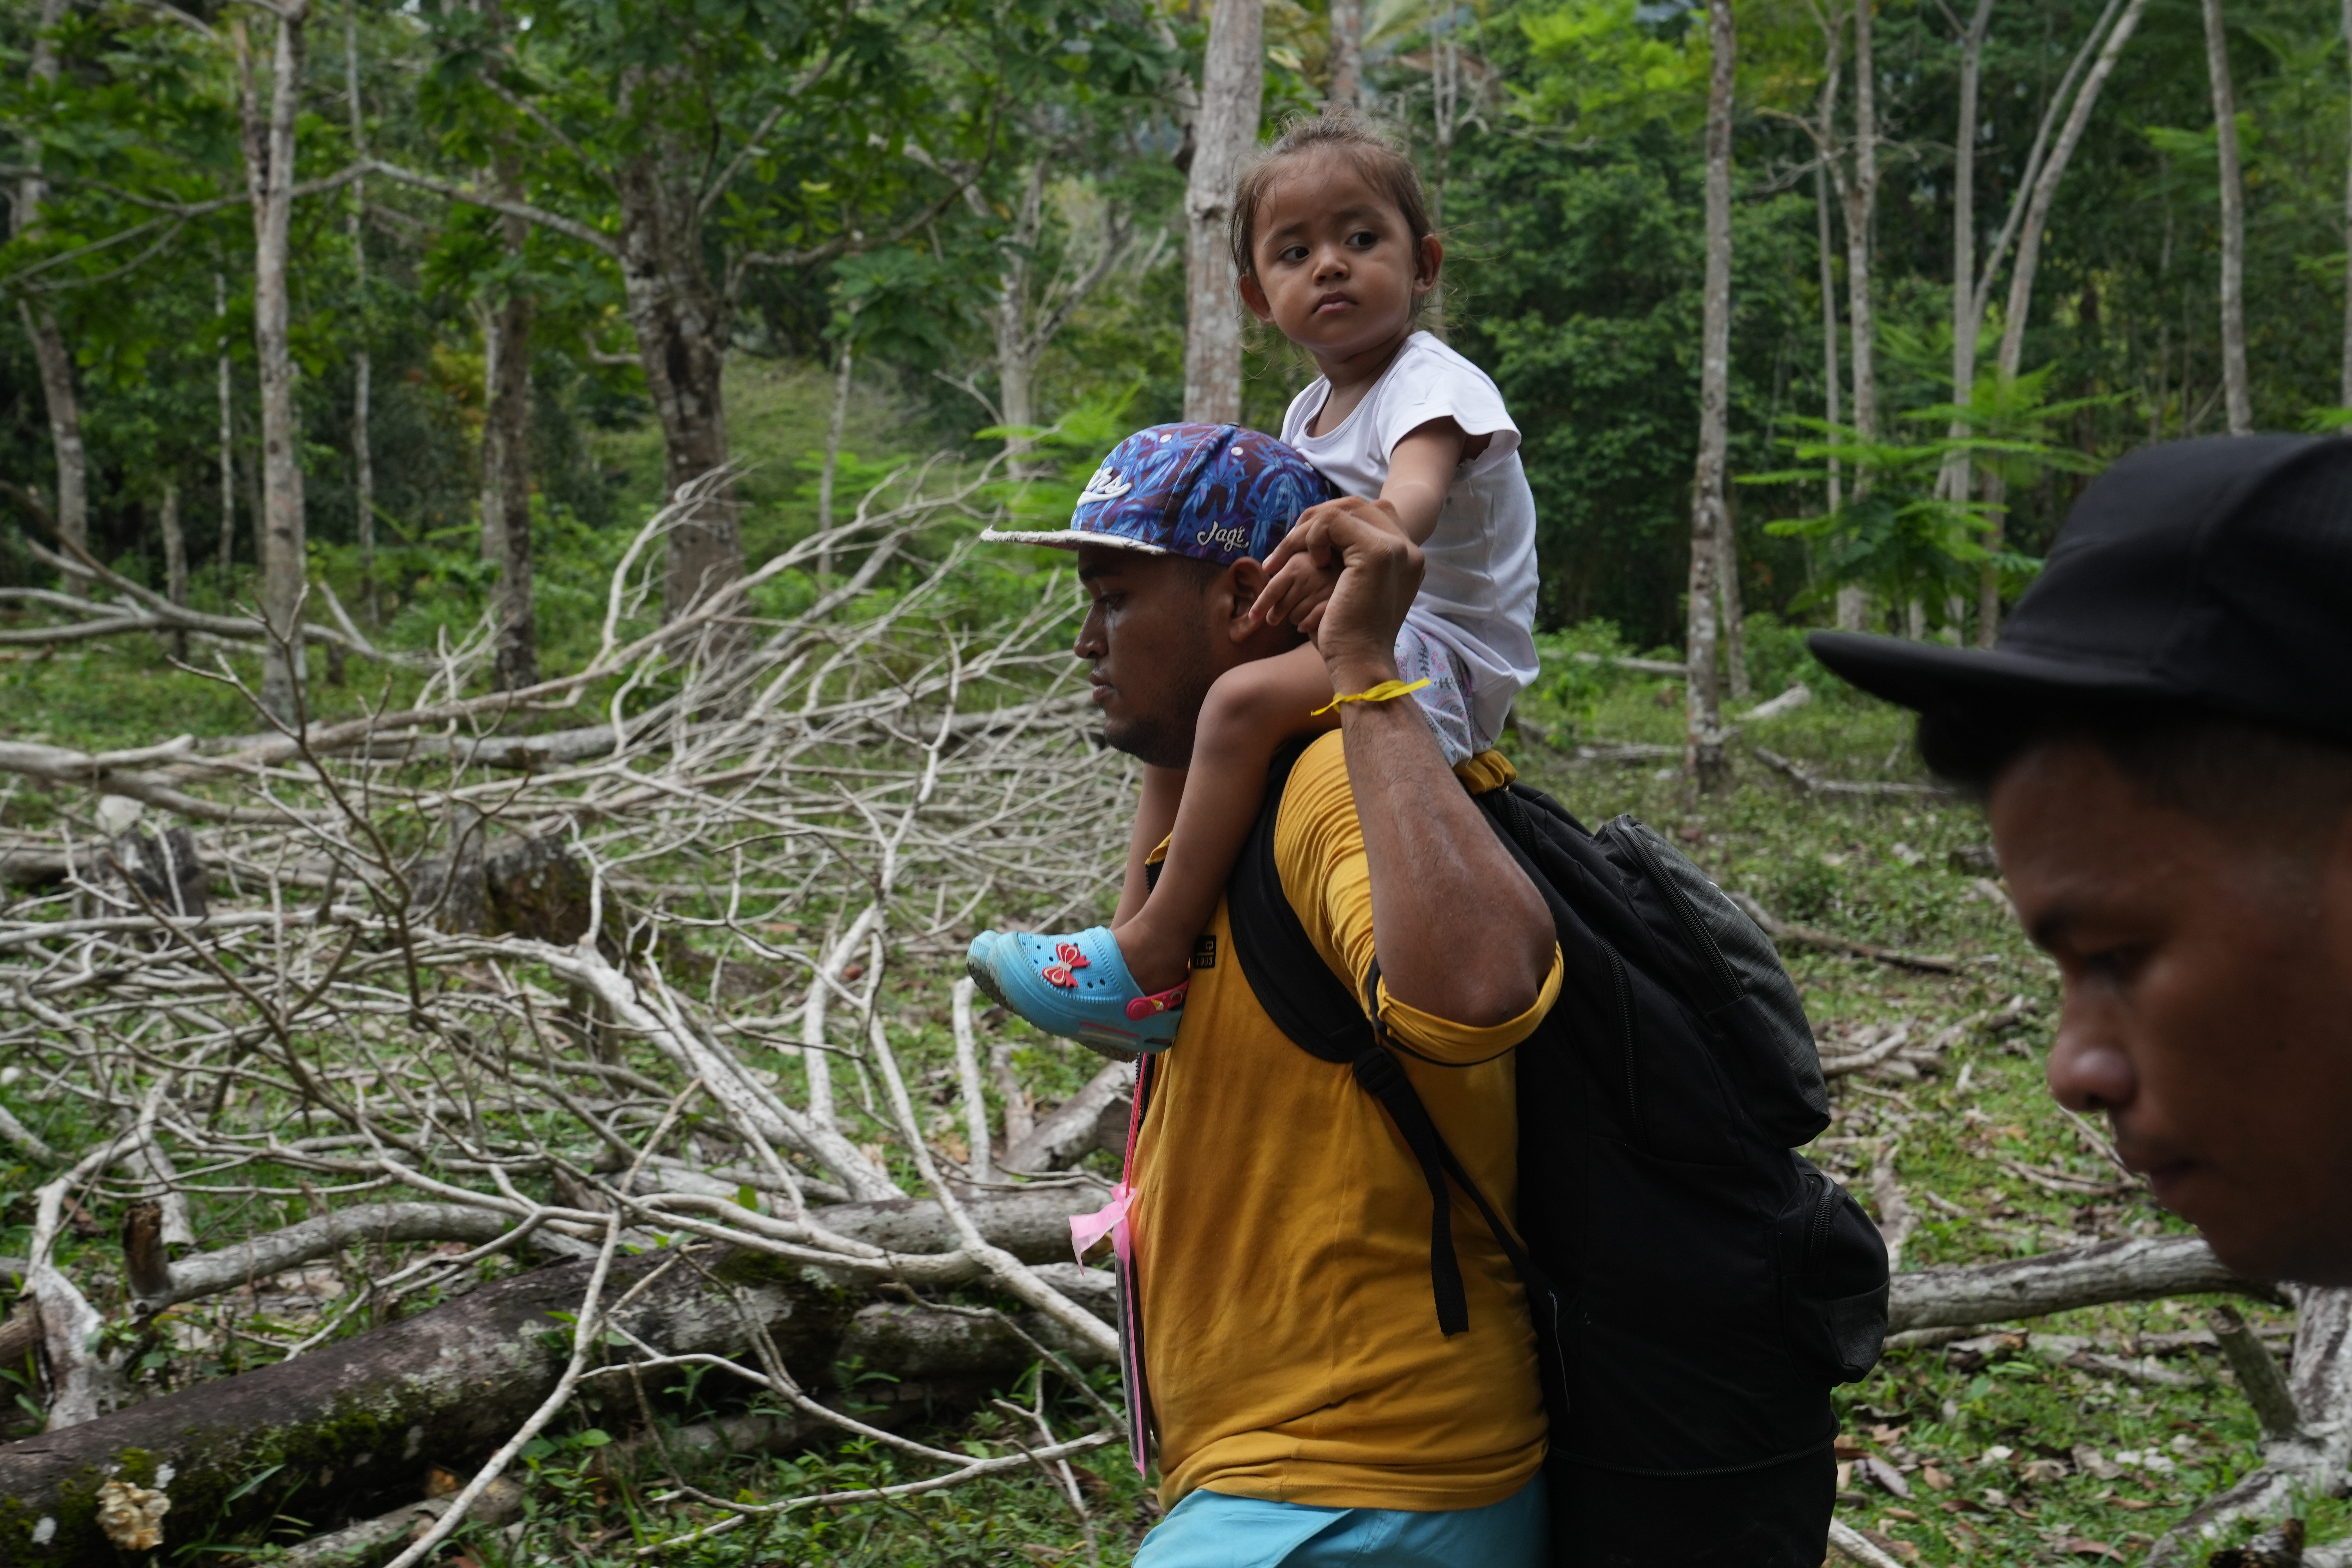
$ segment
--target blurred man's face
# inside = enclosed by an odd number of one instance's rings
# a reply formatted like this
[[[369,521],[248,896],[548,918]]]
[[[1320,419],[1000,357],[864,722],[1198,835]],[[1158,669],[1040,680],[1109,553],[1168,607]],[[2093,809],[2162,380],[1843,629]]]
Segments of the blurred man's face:
[[[2031,934],[2058,962],[2064,982],[2064,1013],[2047,1073],[2053,1094],[2072,1110],[2108,1111],[2121,1156],[2148,1176],[2158,1199],[2200,1228],[2224,1264],[2254,1278],[2352,1284],[2352,820],[2329,838],[2303,845],[2228,827],[2147,801],[2093,743],[2062,740],[2032,748],[2000,774],[1989,801],[1993,835],[2012,896]]]

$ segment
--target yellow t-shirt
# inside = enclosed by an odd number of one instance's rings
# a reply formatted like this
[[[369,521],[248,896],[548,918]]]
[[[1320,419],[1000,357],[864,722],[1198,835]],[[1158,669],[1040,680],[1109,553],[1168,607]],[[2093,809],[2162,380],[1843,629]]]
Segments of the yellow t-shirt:
[[[1194,1489],[1319,1506],[1433,1510],[1482,1507],[1511,1496],[1540,1468],[1546,1430],[1532,1331],[1520,1281],[1473,1205],[1455,1195],[1453,1235],[1465,1280],[1469,1330],[1449,1338],[1439,1330],[1430,1279],[1430,1194],[1420,1167],[1378,1102],[1342,1065],[1312,1058],[1274,1026],[1235,962],[1223,905],[1212,923],[1213,965],[1194,970],[1180,1035],[1160,1059],[1135,1156],[1132,1235],[1140,1271],[1143,1348],[1168,1506]],[[1558,953],[1537,1005],[1518,1020],[1482,1030],[1439,1020],[1382,995],[1381,1013],[1394,1038],[1435,1061],[1400,1058],[1440,1131],[1487,1197],[1507,1216],[1516,1215],[1515,1045],[1531,1032],[1558,994]],[[1325,960],[1357,991],[1374,954],[1368,860],[1337,733],[1308,748],[1289,780],[1275,843],[1284,889]],[[1474,789],[1508,781],[1508,764],[1491,752],[1462,766]]]

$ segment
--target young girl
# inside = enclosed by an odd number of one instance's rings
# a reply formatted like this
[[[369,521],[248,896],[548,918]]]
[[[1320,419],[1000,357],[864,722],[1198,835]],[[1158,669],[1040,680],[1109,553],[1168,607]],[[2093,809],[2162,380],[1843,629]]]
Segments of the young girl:
[[[1537,587],[1533,500],[1517,453],[1519,437],[1490,377],[1414,323],[1443,258],[1412,163],[1356,115],[1342,110],[1293,125],[1241,181],[1231,240],[1244,301],[1315,360],[1322,374],[1290,404],[1281,434],[1345,495],[1369,500],[1424,552],[1425,579],[1396,645],[1397,666],[1451,763],[1490,747],[1515,698],[1538,669],[1531,629]],[[1259,807],[1271,755],[1288,736],[1337,726],[1334,695],[1317,649],[1305,645],[1220,676],[1201,711],[1190,769],[1147,767],[1125,883],[1113,925],[1063,937],[990,931],[972,943],[969,970],[992,996],[1042,1028],[1097,1045],[1156,1051],[1175,1037],[1196,938],[1209,922]],[[1313,629],[1330,584],[1308,559],[1280,548],[1267,562],[1276,573],[1251,614]],[[1164,837],[1170,845],[1157,884],[1147,890],[1145,862]]]

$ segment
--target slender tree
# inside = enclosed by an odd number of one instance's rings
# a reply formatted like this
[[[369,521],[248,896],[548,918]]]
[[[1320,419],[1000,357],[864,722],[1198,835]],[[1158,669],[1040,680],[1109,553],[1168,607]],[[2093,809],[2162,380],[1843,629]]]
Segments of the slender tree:
[[[1360,106],[1362,95],[1361,61],[1363,23],[1363,0],[1329,0],[1330,46],[1328,101],[1336,106],[1353,108]]]
[[[1037,362],[1076,312],[1127,256],[1134,233],[1131,216],[1123,204],[1106,194],[1101,202],[1099,228],[1087,250],[1067,256],[1063,266],[1040,283],[1036,268],[1047,226],[1047,182],[1057,157],[1040,155],[1025,170],[1013,222],[998,240],[1002,264],[992,322],[998,371],[1000,422],[1016,428],[1038,425],[1034,377]],[[1005,453],[1018,472],[1024,438],[1008,435]],[[1078,250],[1074,234],[1070,249]]]
[[[77,545],[87,545],[87,458],[72,357],[54,312],[45,300],[20,296],[19,312],[32,346],[43,390],[56,473],[52,517],[61,535]],[[41,0],[28,62],[28,76],[38,90],[55,90],[62,68],[55,36],[67,10],[67,0]],[[40,148],[35,142],[25,150],[25,172],[17,188],[12,225],[14,234],[21,236],[35,226],[48,195],[48,183],[42,177]],[[71,592],[82,592],[81,579],[69,577],[66,585]]]
[[[244,17],[231,17],[230,35],[237,68],[242,140],[255,235],[255,331],[261,392],[263,609],[272,635],[264,658],[261,702],[279,721],[291,721],[298,711],[297,687],[303,675],[301,606],[307,584],[307,541],[290,314],[290,222],[295,184],[298,120],[309,0],[280,0],[273,10],[274,27],[265,100]]]
[[[1954,157],[1951,374],[1954,404],[1966,408],[1972,397],[1980,319],[1976,304],[1975,167],[1980,104],[1982,57],[1995,0],[1980,0],[1961,38],[1959,92]],[[1947,500],[1965,502],[1972,489],[1973,464],[1962,454],[1948,461],[1939,481]],[[1990,594],[1994,615],[1998,614],[1999,577],[1988,567],[1979,584],[1980,617],[1985,595]],[[1954,420],[1950,433],[1956,439],[1969,434],[1966,420]],[[1958,613],[1951,616],[1955,638],[1960,634]]]
[[[1877,440],[1878,422],[1872,248],[1879,190],[1876,99],[1873,18],[1874,0],[1854,0],[1855,134],[1853,172],[1845,189],[1848,306],[1854,428],[1861,442],[1870,445]],[[1837,599],[1837,624],[1845,630],[1863,630],[1868,613],[1868,591],[1850,584],[1840,589]],[[1854,483],[1857,500],[1867,485],[1867,475],[1856,474]]]
[[[1718,648],[1717,598],[1729,524],[1726,505],[1731,300],[1731,153],[1736,42],[1730,0],[1708,0],[1708,22],[1712,58],[1706,147],[1705,265],[1699,431],[1694,493],[1687,610],[1687,724],[1691,763],[1703,789],[1719,788],[1727,782],[1717,666]]]
[[[1815,170],[1818,268],[1822,325],[1824,422],[1833,428],[1842,422],[1841,356],[1838,341],[1839,322],[1836,298],[1832,184],[1835,173],[1835,108],[1840,93],[1840,31],[1833,26],[1827,29],[1825,70],[1818,108],[1818,128],[1814,132],[1819,156]],[[1841,466],[1834,455],[1828,459],[1824,510],[1835,513],[1843,504]]]
[[[2235,99],[2221,0],[2202,0],[2209,75],[2215,123],[2221,227],[2220,294],[2223,382],[2228,430],[2233,437],[2250,434],[2252,428],[2244,321],[2244,193],[2237,135]]]
[[[359,309],[359,328],[353,357],[353,396],[351,433],[356,541],[360,552],[365,610],[371,625],[382,619],[374,563],[375,547],[374,488],[371,429],[372,363],[368,337],[368,261],[364,237],[367,211],[364,178],[352,180],[348,227]],[[366,139],[360,81],[356,0],[346,0],[344,21],[345,72],[352,153],[355,160],[365,161]]]
[[[499,574],[495,605],[495,683],[499,689],[518,689],[537,684],[539,679],[534,616],[529,436],[531,400],[530,359],[533,300],[520,275],[530,224],[511,211],[499,217],[509,265],[498,299],[490,305],[496,318],[493,376],[485,420],[485,447],[497,508],[496,542]],[[520,198],[520,179],[510,154],[500,169],[500,185]]]
[[[1227,237],[1234,196],[1244,163],[1256,141],[1263,103],[1263,0],[1215,0],[1211,20],[1186,195],[1187,324],[1182,407],[1186,421],[1236,424],[1241,413],[1242,312]]]
[[[188,601],[188,561],[181,512],[181,493],[176,479],[164,481],[161,500],[159,521],[165,561],[166,594],[172,603],[184,607]],[[185,660],[188,642],[184,629],[173,634],[173,657]]]
[[[2037,170],[2029,159],[2030,180],[2021,209],[2013,208],[2003,236],[2013,226],[2017,232],[2016,250],[1997,360],[1997,373],[2004,388],[2013,384],[2021,372],[2023,347],[2041,250],[2058,189],[2114,68],[2145,13],[2149,0],[2110,0],[2076,58],[2077,68],[2096,47],[2096,58],[2069,103],[2063,126]],[[2005,542],[2001,510],[2006,495],[1998,473],[1987,474],[1983,491],[1991,522],[1988,530],[1987,546],[1997,551]],[[1997,580],[1980,592],[1979,642],[1990,648],[1997,638],[2000,616]],[[1979,294],[1988,296],[2004,244],[1997,244],[1987,262]],[[2044,119],[2044,128],[2067,95],[2063,80]]]
[[[232,363],[228,353],[226,327],[228,311],[226,277],[215,272],[215,314],[223,328],[221,350],[216,362],[216,383],[218,422],[217,460],[220,499],[220,528],[217,548],[221,592],[227,594],[233,567],[236,528],[236,496],[235,437]]]

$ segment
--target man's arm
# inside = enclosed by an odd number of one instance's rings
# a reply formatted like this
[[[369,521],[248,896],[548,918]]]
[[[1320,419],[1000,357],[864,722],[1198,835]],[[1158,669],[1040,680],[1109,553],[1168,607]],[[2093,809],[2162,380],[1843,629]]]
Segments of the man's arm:
[[[1347,702],[1339,707],[1347,768],[1362,832],[1370,874],[1376,951],[1387,994],[1422,1012],[1472,1027],[1490,1027],[1518,1018],[1537,1004],[1553,963],[1555,934],[1548,908],[1445,762],[1423,720],[1406,698],[1384,702]],[[1422,552],[1364,501],[1353,499],[1325,506],[1300,526],[1302,547],[1341,571],[1315,635],[1337,693],[1360,692],[1397,677],[1393,643],[1423,576]]]

